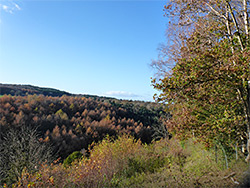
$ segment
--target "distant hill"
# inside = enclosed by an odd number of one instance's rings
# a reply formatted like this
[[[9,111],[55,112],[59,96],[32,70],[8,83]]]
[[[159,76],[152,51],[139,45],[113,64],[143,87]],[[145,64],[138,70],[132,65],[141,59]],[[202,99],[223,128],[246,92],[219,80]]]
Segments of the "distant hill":
[[[56,90],[58,89],[49,88],[45,88],[29,85],[25,85],[7,84],[1,84],[0,82],[0,95],[5,95],[3,94],[19,96],[32,95],[37,94],[37,95],[41,94],[47,96],[51,96],[56,97],[54,96],[59,96],[59,97],[64,95],[71,96],[72,96],[72,94],[64,91]]]
[[[100,99],[112,99],[114,98],[98,96],[94,95],[80,94],[74,94],[56,89],[52,88],[41,87],[30,85],[4,84],[0,83],[0,95],[9,95],[18,96],[35,95],[33,94],[40,95],[56,97],[60,97],[64,95],[69,96],[82,96],[87,98]]]

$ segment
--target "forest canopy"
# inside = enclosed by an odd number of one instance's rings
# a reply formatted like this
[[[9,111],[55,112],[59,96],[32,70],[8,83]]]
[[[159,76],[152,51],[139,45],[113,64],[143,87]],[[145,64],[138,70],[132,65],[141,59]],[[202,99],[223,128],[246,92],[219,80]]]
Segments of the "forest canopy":
[[[70,154],[74,151],[79,151],[82,149],[88,149],[88,146],[93,142],[97,142],[103,139],[107,134],[114,137],[125,133],[131,135],[145,143],[150,143],[153,138],[154,131],[153,127],[161,125],[164,120],[169,117],[169,114],[164,111],[161,105],[150,102],[111,100],[104,100],[73,96],[54,97],[41,95],[15,96],[5,95],[0,98],[0,128],[3,136],[9,127],[14,127],[29,126],[36,129],[40,136],[40,141],[49,143],[53,145],[55,150],[62,159],[66,158]]]

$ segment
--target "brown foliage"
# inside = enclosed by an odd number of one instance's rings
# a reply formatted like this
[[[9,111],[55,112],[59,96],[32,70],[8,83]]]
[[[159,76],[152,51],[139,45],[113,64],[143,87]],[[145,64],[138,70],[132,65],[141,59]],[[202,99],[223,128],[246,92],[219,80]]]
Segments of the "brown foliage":
[[[19,96],[9,96],[5,95],[0,98],[0,123],[1,127],[16,127],[24,125],[29,125],[32,127],[37,127],[41,138],[45,142],[49,142],[55,146],[55,150],[58,154],[63,159],[76,150],[87,149],[88,145],[94,141],[97,142],[103,139],[108,134],[111,136],[116,136],[123,133],[129,133],[138,138],[143,138],[143,141],[150,142],[152,139],[152,134],[141,130],[150,130],[150,128],[145,128],[158,122],[153,118],[159,116],[159,114],[153,110],[161,111],[160,107],[153,103],[144,103],[140,102],[134,104],[126,101],[100,101],[89,98],[64,96],[60,97],[51,97],[39,95]],[[138,124],[140,124],[140,129],[138,128]],[[143,107],[148,104],[147,108]]]

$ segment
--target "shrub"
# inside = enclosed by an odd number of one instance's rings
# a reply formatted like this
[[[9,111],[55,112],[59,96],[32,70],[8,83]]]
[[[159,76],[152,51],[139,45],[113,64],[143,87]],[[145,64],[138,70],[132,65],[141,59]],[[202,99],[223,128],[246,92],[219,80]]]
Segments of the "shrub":
[[[67,167],[71,165],[73,161],[74,162],[76,160],[80,160],[83,156],[83,155],[80,151],[76,151],[74,152],[67,157],[64,161],[63,163],[64,167]]]
[[[23,125],[23,126],[16,128],[13,127],[9,128],[3,136],[3,139],[0,138],[0,185],[6,183],[4,184],[10,185],[17,181],[21,177],[23,172],[34,173],[32,172],[38,171],[40,164],[53,161],[53,156],[51,147],[47,143],[42,143],[37,139],[39,138],[36,129],[31,128]]]
[[[122,135],[115,140],[107,136],[103,141],[94,145],[90,152],[89,158],[84,158],[73,163],[65,169],[63,164],[49,165],[43,165],[39,171],[34,174],[24,173],[17,186],[22,187],[89,187],[155,187],[231,187],[235,185],[227,176],[234,172],[236,173],[235,180],[239,181],[240,176],[248,165],[239,160],[230,165],[231,169],[223,169],[213,158],[213,151],[205,149],[203,145],[199,143],[195,143],[192,139],[182,143],[175,139],[168,140],[164,139],[156,141],[149,145],[144,144],[127,135]],[[77,154],[72,154],[72,156],[77,156]]]

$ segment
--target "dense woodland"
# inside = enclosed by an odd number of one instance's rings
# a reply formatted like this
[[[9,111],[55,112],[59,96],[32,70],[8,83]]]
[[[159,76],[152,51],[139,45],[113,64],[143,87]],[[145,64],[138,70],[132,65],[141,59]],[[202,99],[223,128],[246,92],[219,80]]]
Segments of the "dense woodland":
[[[52,144],[59,157],[63,159],[74,151],[78,151],[82,149],[88,149],[88,146],[93,142],[97,142],[103,139],[107,134],[115,137],[121,134],[129,134],[145,143],[149,143],[153,140],[154,129],[151,127],[156,127],[160,125],[164,119],[169,117],[169,115],[163,111],[161,106],[155,103],[138,102],[114,100],[96,100],[91,98],[67,96],[55,97],[39,95],[17,96],[4,95],[0,99],[0,123],[2,136],[10,128],[14,127],[27,126],[37,129],[41,142],[48,142]]]

